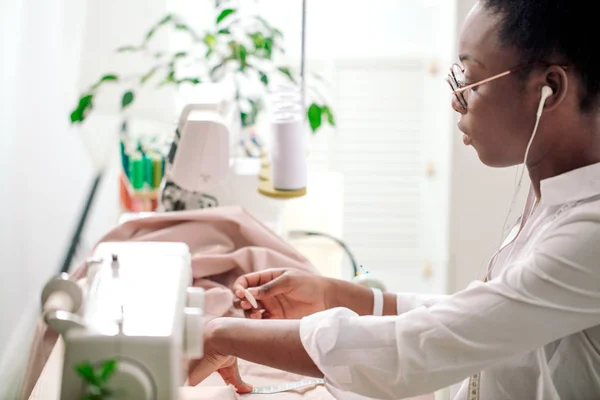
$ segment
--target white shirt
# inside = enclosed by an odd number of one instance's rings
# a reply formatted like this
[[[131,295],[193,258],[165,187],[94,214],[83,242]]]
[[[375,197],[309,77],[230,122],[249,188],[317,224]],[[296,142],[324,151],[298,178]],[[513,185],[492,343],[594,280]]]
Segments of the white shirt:
[[[600,163],[541,181],[541,199],[531,212],[523,215],[524,225],[513,242],[504,247],[494,265],[488,282],[475,282],[463,291],[446,296],[397,295],[398,316],[360,317],[350,310],[341,308],[329,310],[303,318],[299,332],[305,349],[324,374],[328,389],[337,399],[399,399],[427,393],[461,382],[460,390],[452,396],[456,400],[470,400],[469,377],[481,371],[478,400],[576,400],[600,399]]]

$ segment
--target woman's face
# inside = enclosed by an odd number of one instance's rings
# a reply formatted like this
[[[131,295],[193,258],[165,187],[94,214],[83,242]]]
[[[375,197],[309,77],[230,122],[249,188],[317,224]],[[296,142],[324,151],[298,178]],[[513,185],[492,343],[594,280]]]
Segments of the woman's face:
[[[466,145],[473,145],[482,163],[494,167],[505,167],[519,164],[523,162],[526,147],[534,126],[537,104],[534,98],[515,74],[511,74],[466,91],[464,94],[467,104],[466,110],[462,108],[454,95],[452,106],[460,115],[458,126],[463,135],[463,140]],[[465,84],[474,83],[516,67],[519,63],[517,52],[511,48],[501,46],[498,39],[498,33],[500,17],[483,9],[480,5],[476,5],[465,21],[459,39],[459,58],[465,74]]]

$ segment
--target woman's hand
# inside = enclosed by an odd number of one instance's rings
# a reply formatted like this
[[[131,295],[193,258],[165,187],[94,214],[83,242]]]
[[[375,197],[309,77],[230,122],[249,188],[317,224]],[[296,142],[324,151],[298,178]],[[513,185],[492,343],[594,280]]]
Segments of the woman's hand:
[[[247,317],[257,319],[298,319],[332,307],[330,300],[332,280],[324,277],[293,269],[270,269],[241,276],[235,282],[233,288],[235,294],[239,299],[236,303],[236,307],[244,310]],[[255,310],[249,301],[245,299],[244,289],[248,289],[257,301],[259,307]]]
[[[224,354],[218,351],[213,344],[213,340],[215,331],[218,321],[214,320],[209,322],[205,325],[204,336],[204,356],[199,360],[191,360],[188,367],[188,381],[191,386],[197,385],[213,373],[217,371],[227,385],[233,385],[239,394],[248,393],[252,390],[252,386],[244,382],[240,375],[238,367],[237,358],[233,356]]]

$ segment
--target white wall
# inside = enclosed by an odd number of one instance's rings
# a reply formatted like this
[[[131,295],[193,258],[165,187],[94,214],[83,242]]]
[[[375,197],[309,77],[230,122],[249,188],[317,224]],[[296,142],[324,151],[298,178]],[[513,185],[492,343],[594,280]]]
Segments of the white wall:
[[[15,398],[5,392],[12,389],[8,383],[16,385],[22,362],[26,359],[32,324],[39,313],[39,297],[44,283],[58,271],[95,172],[94,164],[82,138],[100,137],[107,132],[105,124],[88,124],[83,131],[69,126],[69,115],[76,103],[80,92],[109,67],[104,61],[121,42],[120,31],[144,32],[148,24],[148,13],[163,16],[165,2],[144,0],[127,2],[99,0],[80,1],[10,0],[0,2],[0,75],[2,83],[0,93],[0,184],[3,189],[0,204],[0,275],[0,381],[6,383],[0,389],[0,398]],[[100,196],[93,210],[93,218],[87,231],[87,239],[91,242],[116,223],[117,213],[116,180],[107,179],[101,187]],[[80,66],[88,73],[80,76]],[[101,98],[98,107],[104,112]]]
[[[17,83],[15,79],[17,68],[17,55],[19,54],[20,42],[12,39],[22,30],[22,20],[23,6],[21,2],[0,2],[0,51],[2,55],[0,59],[0,75],[1,79],[0,102],[0,170],[0,185],[2,192],[0,199],[0,253],[2,257],[0,264],[0,271],[3,277],[0,281],[0,326],[8,326],[14,322],[16,310],[11,307],[5,307],[12,299],[17,298],[25,283],[20,269],[23,264],[24,254],[21,239],[22,226],[18,224],[19,201],[16,190],[16,178],[13,167],[16,161],[15,149],[17,141],[16,128],[17,121],[15,117],[16,103],[12,96],[17,88]],[[3,327],[0,331],[0,350],[7,343],[11,330]]]
[[[0,134],[3,157],[2,175],[3,184],[1,233],[2,261],[0,265],[0,355],[0,380],[6,383],[18,383],[4,374],[17,372],[27,355],[26,349],[35,318],[38,313],[40,291],[44,282],[57,271],[68,240],[68,233],[74,224],[75,210],[79,208],[90,171],[90,165],[81,144],[68,129],[68,103],[75,88],[73,78],[77,76],[80,29],[85,9],[85,3],[69,4],[65,1],[48,2],[36,0],[3,2],[2,11],[3,46],[2,95],[0,107],[4,112]],[[6,390],[9,385],[3,385],[1,392]]]

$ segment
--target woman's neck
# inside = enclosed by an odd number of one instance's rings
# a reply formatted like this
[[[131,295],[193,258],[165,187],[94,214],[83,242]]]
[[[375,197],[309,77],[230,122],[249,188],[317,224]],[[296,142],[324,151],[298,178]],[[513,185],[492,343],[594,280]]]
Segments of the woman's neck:
[[[527,166],[531,182],[538,200],[541,199],[541,182],[545,179],[560,175],[570,171],[600,162],[600,123],[588,123],[586,128],[580,125],[576,127],[564,127],[556,132],[554,136],[560,138],[555,143],[540,160],[540,161]]]

